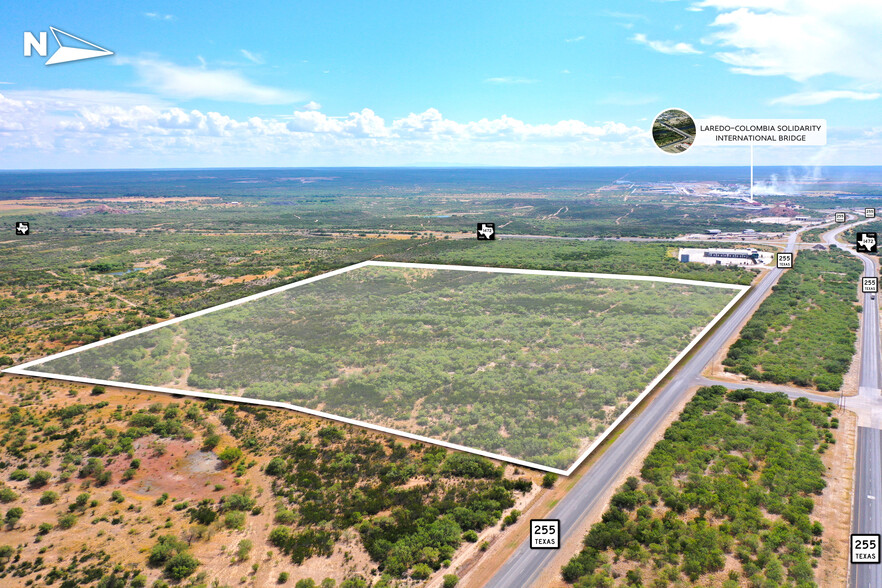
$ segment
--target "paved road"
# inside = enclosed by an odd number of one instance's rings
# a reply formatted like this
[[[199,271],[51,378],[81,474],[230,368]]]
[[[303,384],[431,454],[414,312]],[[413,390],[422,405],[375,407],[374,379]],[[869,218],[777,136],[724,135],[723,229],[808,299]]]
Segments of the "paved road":
[[[864,294],[862,317],[861,360],[858,396],[844,398],[845,407],[857,412],[859,425],[858,430],[852,517],[852,533],[882,533],[882,456],[882,396],[879,391],[882,384],[880,349],[880,329],[878,300],[869,294]],[[850,565],[849,585],[855,588],[882,588],[882,566],[869,564]],[[848,228],[870,221],[866,220],[842,226],[824,234],[822,238],[827,245],[837,247],[860,258],[864,266],[864,276],[876,276],[877,272],[874,262],[869,256],[855,252],[852,246],[838,242],[837,237]],[[757,384],[750,384],[752,388],[770,391],[782,391],[793,397],[801,396],[814,400],[828,400],[792,387]],[[747,387],[745,385],[716,382],[704,379],[703,384],[720,383],[732,388]]]
[[[677,134],[681,136],[682,138],[678,140],[660,147],[664,149],[670,148],[685,142],[694,140],[694,136],[687,133],[664,122],[659,122],[660,125]]]
[[[693,138],[693,136],[683,131],[664,122],[659,121],[659,125],[663,126],[669,130],[674,132],[680,135],[686,139]]]
[[[565,542],[591,510],[598,505],[600,498],[621,475],[633,460],[633,456],[643,447],[667,414],[671,412],[716,353],[737,330],[739,326],[753,311],[781,275],[782,270],[772,269],[703,345],[698,346],[693,356],[675,372],[673,378],[619,436],[547,517],[561,520],[561,541]],[[492,588],[522,588],[534,585],[545,568],[550,565],[557,552],[553,550],[531,550],[525,541],[508,559],[486,585]],[[793,251],[796,239],[795,233],[789,237],[786,251]]]
[[[846,399],[846,407],[858,410],[859,424],[868,424],[872,426],[859,426],[858,431],[852,518],[852,533],[882,533],[882,448],[882,432],[880,428],[880,382],[880,329],[878,300],[869,294],[864,294],[862,318],[861,361],[858,397]],[[848,583],[855,588],[877,588],[882,586],[882,566],[870,564],[852,564]],[[850,252],[860,258],[864,266],[864,275],[874,277],[877,273],[873,259],[864,254],[856,253],[852,248],[837,241],[836,237],[849,227],[844,226],[823,236],[827,244]]]
[[[809,392],[801,388],[796,387],[754,382],[745,383],[716,380],[700,376],[693,384],[705,386],[722,385],[730,389],[743,389],[748,388],[759,391],[766,392],[782,392],[792,399],[801,398],[806,398],[814,402],[827,403],[836,403],[839,398]]]
[[[510,234],[501,235],[497,233],[497,239],[551,240],[595,241],[615,241],[638,242],[662,242],[666,243],[670,242],[681,243],[687,245],[692,244],[713,242],[714,243],[748,243],[774,245],[782,239],[754,239],[750,238],[728,239],[720,239],[708,234],[706,240],[675,238],[647,237],[573,237],[542,235],[532,235]]]
[[[882,430],[859,426],[858,431],[856,471],[852,517],[852,533],[879,533],[882,528],[882,463]],[[871,564],[851,565],[850,585],[859,588],[877,588],[882,586],[882,566]]]
[[[878,395],[880,387],[880,347],[879,314],[878,300],[872,294],[864,294],[862,319],[863,325],[863,332],[861,344],[862,352],[862,359],[860,377],[861,394],[871,394]],[[853,248],[841,243],[836,240],[837,236],[849,227],[869,221],[864,221],[841,227],[824,235],[824,241],[829,245],[834,245],[857,256],[864,263],[864,276],[877,276],[877,271],[873,259],[867,255],[855,252]]]

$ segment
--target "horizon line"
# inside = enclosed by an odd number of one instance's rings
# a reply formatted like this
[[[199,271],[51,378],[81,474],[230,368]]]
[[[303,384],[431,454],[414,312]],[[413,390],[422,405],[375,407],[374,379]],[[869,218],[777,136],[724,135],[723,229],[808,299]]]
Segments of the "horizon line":
[[[465,165],[428,164],[412,165],[403,164],[399,165],[354,166],[340,165],[290,166],[268,166],[264,167],[254,166],[190,167],[145,167],[141,168],[131,167],[107,168],[0,168],[0,173],[105,172],[140,171],[206,171],[229,170],[287,170],[310,169],[353,170],[378,170],[405,169],[409,170],[432,169],[504,169],[508,170],[521,169],[544,170],[589,169],[674,169],[697,168],[744,168],[748,165],[713,165],[709,164],[683,165],[583,165],[561,166],[497,165]],[[778,165],[755,165],[754,169],[802,167],[829,168],[882,168],[882,164],[842,164],[820,165],[780,164]]]

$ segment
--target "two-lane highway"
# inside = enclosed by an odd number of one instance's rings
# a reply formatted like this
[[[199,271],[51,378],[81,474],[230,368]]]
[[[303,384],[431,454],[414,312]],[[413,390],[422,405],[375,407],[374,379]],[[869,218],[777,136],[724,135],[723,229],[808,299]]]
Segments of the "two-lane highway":
[[[735,335],[743,321],[750,316],[769,290],[777,281],[784,270],[773,269],[749,292],[742,302],[705,342],[696,347],[696,351],[675,373],[670,381],[606,450],[551,512],[547,518],[560,519],[561,543],[565,543],[590,511],[596,507],[604,495],[632,462],[635,456],[695,382],[705,367],[731,336]],[[526,542],[519,546],[486,585],[493,588],[523,588],[536,585],[538,578],[554,559],[557,552],[553,550],[532,550]],[[796,232],[789,237],[785,251],[793,251],[797,237]]]
[[[882,441],[882,430],[866,427],[859,427],[858,432],[855,471],[856,477],[855,481],[852,517],[852,533],[879,534],[882,529],[882,510],[879,505],[882,500]],[[859,588],[877,588],[882,586],[882,570],[879,565],[869,564],[851,564],[850,585]]]
[[[858,431],[852,518],[852,533],[882,534],[882,454],[882,432],[878,428],[859,426]],[[859,412],[859,424],[871,415],[861,414],[879,403],[882,384],[880,347],[880,331],[878,297],[872,294],[863,294],[861,350],[861,361],[858,398],[846,399],[846,408],[851,402]],[[849,585],[855,588],[882,588],[882,566],[871,564],[852,564],[849,575]],[[846,229],[870,221],[868,220],[843,226],[824,235],[824,240],[827,244],[849,252],[861,259],[864,267],[863,276],[877,276],[876,264],[870,256],[858,253],[836,239]]]

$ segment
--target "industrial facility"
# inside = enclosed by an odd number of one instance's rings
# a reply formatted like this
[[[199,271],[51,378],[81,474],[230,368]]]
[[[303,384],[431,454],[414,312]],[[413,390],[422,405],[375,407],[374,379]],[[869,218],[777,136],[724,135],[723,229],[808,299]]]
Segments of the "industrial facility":
[[[678,259],[685,263],[694,262],[715,265],[765,266],[771,264],[773,257],[772,253],[760,251],[754,248],[748,249],[684,248],[678,251]]]

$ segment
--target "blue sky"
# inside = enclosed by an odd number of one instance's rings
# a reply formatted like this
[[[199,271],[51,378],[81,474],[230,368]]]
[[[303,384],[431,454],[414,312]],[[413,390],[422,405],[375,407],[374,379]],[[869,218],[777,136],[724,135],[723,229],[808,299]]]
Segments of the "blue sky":
[[[647,138],[653,116],[667,107],[682,107],[698,118],[823,118],[829,120],[828,147],[757,148],[757,164],[879,164],[882,153],[882,4],[874,0],[741,0],[581,2],[471,2],[248,2],[247,8],[215,2],[82,3],[52,2],[5,5],[0,36],[0,165],[5,168],[469,164],[488,165],[651,165],[742,164],[747,156],[744,148],[696,147],[678,157],[659,153]],[[114,51],[116,56],[46,67],[42,57],[22,57],[22,33],[45,31],[51,25]]]

